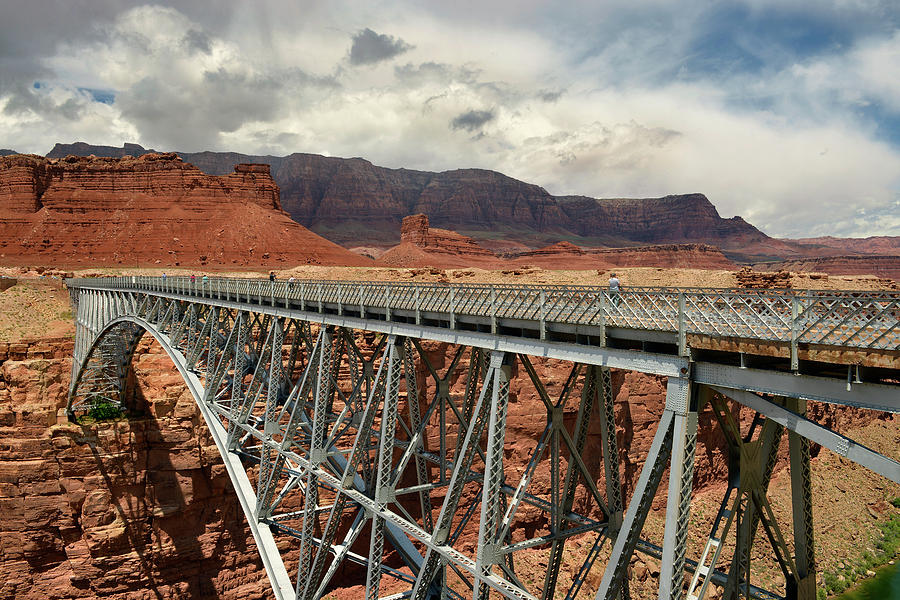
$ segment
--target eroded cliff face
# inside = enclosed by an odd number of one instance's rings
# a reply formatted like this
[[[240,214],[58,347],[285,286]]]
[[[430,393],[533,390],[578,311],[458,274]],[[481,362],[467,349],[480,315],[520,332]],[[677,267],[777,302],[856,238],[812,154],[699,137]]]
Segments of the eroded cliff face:
[[[440,173],[379,167],[361,158],[346,159],[299,153],[281,157],[204,152],[178,154],[210,174],[228,174],[236,163],[268,163],[281,190],[282,206],[297,222],[347,247],[370,246],[388,247],[398,243],[398,227],[404,216],[424,212],[434,226],[493,241],[505,238],[535,248],[574,236],[584,237],[584,246],[618,246],[678,243],[705,243],[714,245],[735,256],[792,256],[800,253],[796,244],[770,238],[739,217],[724,220],[703,194],[688,194],[645,199],[598,199],[581,196],[553,196],[541,187],[492,171],[480,169],[459,169]],[[125,149],[76,144],[58,145],[47,156],[60,157],[70,154],[106,154],[120,157]],[[128,152],[136,153],[144,150],[129,144]]]
[[[268,584],[245,521],[213,443],[185,387],[159,346],[143,344],[134,369],[148,400],[147,418],[82,426],[67,423],[64,414],[73,341],[68,337],[0,344],[0,590],[0,599],[77,598],[265,598]]]
[[[839,238],[831,236],[822,236],[824,237],[794,239],[789,241],[814,248],[816,253],[822,256],[832,254],[837,255],[860,254],[880,254],[897,256],[900,252],[900,236],[873,236],[865,238]],[[825,251],[830,249],[832,252]]]
[[[237,164],[230,175],[210,176],[171,153],[119,159],[71,156],[61,160],[19,155],[0,158],[0,256],[6,264],[57,264],[100,263],[178,265],[267,265],[272,263],[364,265],[370,262],[306,230],[281,210],[279,191],[266,164]]]
[[[832,256],[813,258],[806,258],[768,263],[760,263],[753,266],[762,270],[785,270],[799,272],[814,272],[838,275],[865,274],[900,282],[900,254],[889,255],[883,254],[881,255],[854,255]]]
[[[703,244],[673,244],[618,248],[582,248],[564,241],[553,245],[532,251],[517,253],[510,256],[514,263],[532,265],[548,268],[561,268],[574,269],[624,267],[653,267],[666,268],[687,267],[699,269],[732,270],[736,268],[735,264],[726,258],[718,248]]]

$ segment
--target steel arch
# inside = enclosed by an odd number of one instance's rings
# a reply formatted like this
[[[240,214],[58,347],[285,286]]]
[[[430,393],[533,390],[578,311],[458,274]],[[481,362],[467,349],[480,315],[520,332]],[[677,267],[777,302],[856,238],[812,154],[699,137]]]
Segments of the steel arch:
[[[277,547],[273,534],[268,527],[261,527],[256,518],[256,494],[238,455],[228,451],[227,442],[228,433],[220,421],[204,404],[205,389],[197,374],[189,370],[184,354],[172,345],[168,336],[162,333],[152,324],[146,320],[135,316],[121,316],[112,319],[103,327],[90,345],[88,352],[82,361],[72,385],[67,412],[72,413],[72,399],[75,395],[94,352],[106,337],[124,324],[137,325],[143,333],[149,333],[163,348],[182,377],[201,413],[215,443],[254,538],[277,600],[287,600],[294,597],[294,588]]]

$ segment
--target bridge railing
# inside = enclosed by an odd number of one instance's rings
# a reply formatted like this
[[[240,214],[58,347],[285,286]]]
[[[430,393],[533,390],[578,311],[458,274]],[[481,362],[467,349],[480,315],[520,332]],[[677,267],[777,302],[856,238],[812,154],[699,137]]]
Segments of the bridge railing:
[[[68,280],[69,286],[171,293],[197,297],[280,305],[289,302],[309,311],[323,311],[326,304],[344,314],[386,313],[390,317],[391,311],[439,314],[452,325],[459,316],[489,317],[493,320],[522,320],[545,324],[558,323],[574,325],[613,327],[703,335],[719,338],[741,338],[790,343],[794,349],[800,343],[894,351],[900,349],[900,291],[777,290],[649,287],[628,287],[616,292],[596,286],[453,284],[406,282],[372,282],[324,280],[276,280],[236,278],[145,277],[127,276]]]

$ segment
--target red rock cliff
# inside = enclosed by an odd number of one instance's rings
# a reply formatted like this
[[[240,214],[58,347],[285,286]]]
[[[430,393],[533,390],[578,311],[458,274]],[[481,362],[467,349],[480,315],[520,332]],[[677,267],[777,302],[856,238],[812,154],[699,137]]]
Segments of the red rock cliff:
[[[135,369],[150,408],[148,418],[80,427],[66,422],[64,413],[73,343],[71,337],[0,344],[0,520],[0,599],[93,598],[143,599],[164,598],[269,598],[267,579],[224,468],[192,399],[159,346],[141,345]]]
[[[827,273],[833,275],[848,275],[867,274],[900,282],[900,254],[890,255],[885,254],[871,255],[855,255],[831,256],[783,261],[772,263],[761,263],[754,266],[763,270],[785,270],[797,272],[812,272]]]
[[[397,226],[405,215],[425,213],[433,225],[472,235],[496,240],[500,236],[537,247],[575,236],[586,238],[581,245],[627,246],[632,244],[689,243],[711,243],[731,255],[795,256],[803,254],[798,244],[771,238],[740,218],[723,219],[709,200],[700,193],[641,199],[599,199],[580,196],[553,196],[541,187],[512,178],[498,172],[480,169],[459,169],[439,173],[379,167],[361,158],[346,159],[299,153],[281,157],[204,152],[178,154],[209,173],[225,174],[240,162],[264,162],[271,165],[273,176],[281,188],[283,207],[299,222],[347,246],[389,246],[397,243]],[[121,155],[126,149],[77,145],[58,145],[48,156],[62,157],[68,153]],[[139,152],[132,144],[126,151]]]
[[[483,257],[496,258],[494,254],[478,245],[474,239],[449,230],[430,228],[428,217],[424,214],[410,215],[404,218],[401,225],[401,243],[409,243],[433,253],[448,254],[463,257]]]
[[[171,153],[118,159],[70,156],[60,160],[29,156],[0,157],[0,254],[5,262],[47,264],[108,263],[178,265],[268,265],[272,263],[362,265],[370,262],[308,231],[281,210],[279,191],[266,164],[238,164],[230,175],[210,176]]]

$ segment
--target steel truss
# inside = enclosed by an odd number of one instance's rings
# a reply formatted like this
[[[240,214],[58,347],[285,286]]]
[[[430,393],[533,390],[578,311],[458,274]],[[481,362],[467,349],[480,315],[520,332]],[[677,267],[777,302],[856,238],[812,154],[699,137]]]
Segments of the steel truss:
[[[157,340],[182,374],[212,433],[251,528],[277,598],[321,599],[343,574],[365,584],[367,598],[565,598],[630,598],[628,567],[636,550],[661,559],[658,598],[704,598],[711,584],[723,587],[728,598],[814,598],[815,566],[809,471],[809,440],[819,443],[900,483],[900,464],[804,418],[806,400],[868,403],[871,396],[889,390],[878,406],[898,406],[895,387],[857,384],[847,393],[842,382],[791,375],[789,381],[770,376],[744,384],[749,372],[603,347],[569,349],[555,342],[519,342],[491,334],[459,336],[446,361],[435,362],[429,340],[446,340],[446,330],[399,328],[384,331],[384,321],[343,320],[338,324],[272,303],[185,297],[144,291],[70,286],[76,318],[76,338],[68,412],[73,419],[105,401],[128,407],[127,381],[132,358],[145,332]],[[668,374],[666,405],[627,509],[622,487],[620,455],[610,366]],[[707,535],[690,529],[690,512],[699,411],[712,410],[732,454],[729,487],[702,556],[696,561],[687,556],[688,538]],[[529,448],[525,464],[509,464],[510,381],[516,376],[539,398],[543,409],[543,431]],[[793,495],[793,553],[765,497],[783,430],[788,429]],[[787,582],[784,590],[772,593],[753,586],[750,577],[750,551],[760,525]],[[661,546],[641,536],[667,468],[669,472],[664,536]],[[552,395],[533,356],[571,358],[567,380]],[[603,467],[595,473],[585,455],[590,431],[599,432]],[[756,416],[750,432],[742,436],[732,410],[735,402],[752,409]],[[293,539],[286,565],[275,536]],[[590,573],[604,573],[598,590],[586,588]],[[726,564],[721,557],[728,535],[736,549]],[[577,558],[575,574],[563,576],[561,566]],[[549,484],[535,485],[537,471],[549,471]],[[537,555],[545,569],[535,574],[533,566]],[[589,551],[574,553],[573,538]],[[808,380],[813,398],[796,381]]]

